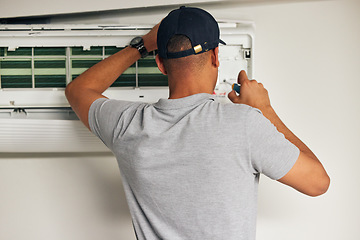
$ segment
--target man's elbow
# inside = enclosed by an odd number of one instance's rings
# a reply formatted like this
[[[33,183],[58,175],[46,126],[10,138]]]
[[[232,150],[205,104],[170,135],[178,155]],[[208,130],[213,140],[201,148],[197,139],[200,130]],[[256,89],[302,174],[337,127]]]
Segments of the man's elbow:
[[[321,195],[327,192],[328,189],[330,185],[330,177],[325,173],[321,178],[317,179],[312,188],[307,194],[308,195],[312,197],[316,197]]]
[[[67,99],[69,102],[70,104],[71,97],[73,90],[72,82],[71,82],[66,86],[65,91],[65,95]]]
[[[65,94],[66,98],[72,109],[74,109],[75,104],[79,101],[78,100],[79,91],[76,86],[72,83],[73,82],[69,83],[65,89]]]

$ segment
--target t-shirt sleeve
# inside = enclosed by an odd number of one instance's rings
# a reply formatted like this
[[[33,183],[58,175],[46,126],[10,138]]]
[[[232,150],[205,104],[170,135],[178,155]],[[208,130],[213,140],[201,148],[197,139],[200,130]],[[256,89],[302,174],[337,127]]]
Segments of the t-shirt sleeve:
[[[251,109],[248,114],[247,127],[247,133],[251,162],[256,174],[257,173],[262,173],[272,179],[277,180],[283,177],[294,165],[300,153],[298,148],[285,138],[283,134],[277,131],[276,127],[265,117],[262,114],[258,109]]]
[[[134,114],[139,103],[135,102],[124,101],[104,98],[100,98],[95,100],[90,107],[88,115],[88,120],[91,131],[98,137],[102,140],[102,141],[108,148],[112,150],[113,144],[116,137],[123,127],[124,129],[124,115]]]

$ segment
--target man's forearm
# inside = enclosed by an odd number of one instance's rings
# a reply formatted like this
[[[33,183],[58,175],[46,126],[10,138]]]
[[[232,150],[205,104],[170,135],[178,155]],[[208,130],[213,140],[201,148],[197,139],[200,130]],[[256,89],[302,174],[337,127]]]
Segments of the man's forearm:
[[[90,128],[88,121],[88,114],[91,104],[96,100],[103,97],[102,93],[113,84],[120,75],[140,58],[141,56],[137,48],[127,47],[126,48],[111,56],[98,63],[87,70],[75,79],[66,87],[65,94],[72,108],[86,127]],[[150,32],[143,36],[144,45],[148,52],[156,50],[157,46],[156,42],[157,31],[159,24],[157,24]]]
[[[79,76],[70,83],[71,87],[77,90],[84,89],[90,90],[95,92],[101,94],[114,83],[117,78],[127,69],[138,60],[141,56],[139,52],[136,48],[126,47],[126,48],[111,56],[98,63],[90,68]],[[144,45],[148,52],[153,51],[157,49],[157,30],[160,23],[155,25],[150,32],[143,36]]]
[[[126,47],[126,48],[107,58],[93,66],[87,70],[75,79],[70,83],[72,88],[81,89],[85,88],[96,92],[101,94],[114,83],[117,78],[127,69],[138,60],[141,56],[138,50],[130,47]]]

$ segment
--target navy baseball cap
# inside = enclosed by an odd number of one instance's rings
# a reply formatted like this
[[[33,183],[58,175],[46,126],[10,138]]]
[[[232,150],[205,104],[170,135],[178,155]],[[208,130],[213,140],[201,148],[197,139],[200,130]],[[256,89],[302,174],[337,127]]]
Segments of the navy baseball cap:
[[[215,48],[220,43],[226,45],[226,43],[219,38],[220,33],[218,24],[211,14],[199,8],[187,7],[183,6],[170,12],[162,21],[160,24],[157,35],[157,43],[159,56],[164,59],[179,58],[195,54],[199,54]],[[168,52],[167,49],[168,41],[175,35],[185,35],[190,39],[192,46],[190,49],[178,52]]]

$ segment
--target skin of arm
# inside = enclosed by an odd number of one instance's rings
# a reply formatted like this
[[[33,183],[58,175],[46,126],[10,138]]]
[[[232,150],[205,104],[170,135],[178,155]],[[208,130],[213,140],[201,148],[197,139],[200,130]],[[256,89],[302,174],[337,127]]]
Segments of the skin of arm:
[[[91,105],[97,98],[106,98],[102,94],[106,89],[110,87],[115,80],[127,69],[138,60],[141,56],[138,50],[129,46],[124,49],[98,63],[90,68],[75,79],[70,83],[68,85],[65,90],[65,94],[72,108],[83,123],[89,130],[88,113]],[[157,30],[160,24],[157,24],[149,33],[143,36],[144,45],[149,53],[157,49]]]
[[[257,108],[262,111],[263,115],[273,123],[278,131],[284,134],[285,138],[294,144],[300,150],[300,154],[296,162],[290,171],[285,176],[278,180],[278,181],[291,187],[309,196],[319,196],[326,192],[330,183],[330,179],[323,166],[315,155],[295,134],[291,132],[281,120],[271,106],[269,97],[267,91],[262,84],[254,80],[249,80],[245,71],[241,71],[238,76],[238,82],[241,86],[240,93],[238,96],[234,91],[230,92],[228,96],[231,101],[235,103],[244,104]]]

